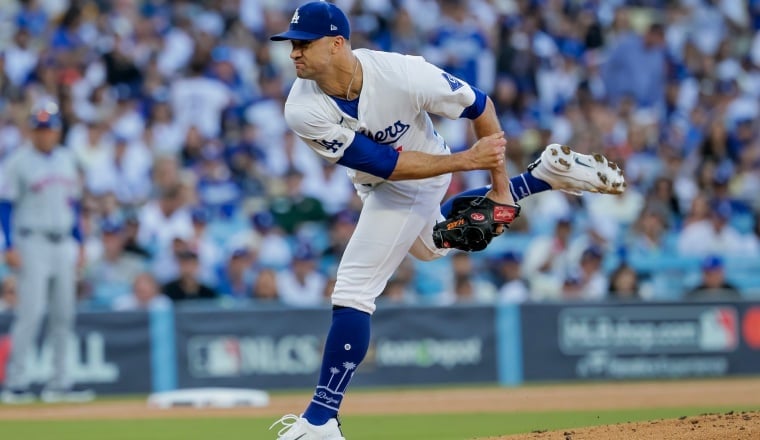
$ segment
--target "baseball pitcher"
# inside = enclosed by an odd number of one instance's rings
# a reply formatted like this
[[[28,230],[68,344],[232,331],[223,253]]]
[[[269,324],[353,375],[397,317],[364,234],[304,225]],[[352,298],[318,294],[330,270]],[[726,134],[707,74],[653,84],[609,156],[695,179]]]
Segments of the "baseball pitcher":
[[[301,6],[293,14],[288,31],[270,37],[273,41],[289,40],[297,78],[290,91],[284,110],[288,126],[323,159],[346,166],[364,205],[357,226],[337,270],[337,280],[332,294],[333,320],[326,340],[320,378],[310,404],[301,416],[287,415],[280,419],[279,440],[342,440],[337,414],[348,385],[366,353],[370,338],[370,318],[375,309],[375,300],[406,254],[425,261],[445,256],[452,247],[475,252],[482,249],[520,214],[516,201],[542,190],[559,189],[574,192],[582,190],[617,193],[624,189],[623,175],[602,156],[585,156],[553,143],[527,172],[509,180],[504,167],[505,140],[492,102],[483,92],[420,58],[378,51],[351,48],[348,17],[336,6],[326,2],[313,2]],[[470,119],[478,141],[469,149],[453,155],[442,137],[436,131],[429,115]],[[475,189],[440,205],[450,183],[450,172],[488,169],[493,186]]]
[[[44,316],[48,315],[48,340],[53,352],[53,375],[40,396],[46,402],[90,400],[93,396],[89,391],[75,390],[68,371],[71,336],[75,320],[77,260],[82,256],[75,240],[78,236],[76,206],[81,194],[80,180],[73,155],[67,150],[59,146],[62,123],[57,104],[52,101],[46,101],[34,108],[30,119],[31,145],[19,148],[7,159],[0,175],[0,219],[6,239],[5,262],[18,272],[18,303],[11,332],[12,348],[2,400],[6,403],[25,403],[36,399],[30,391],[30,378],[28,374],[28,357],[35,347]]]

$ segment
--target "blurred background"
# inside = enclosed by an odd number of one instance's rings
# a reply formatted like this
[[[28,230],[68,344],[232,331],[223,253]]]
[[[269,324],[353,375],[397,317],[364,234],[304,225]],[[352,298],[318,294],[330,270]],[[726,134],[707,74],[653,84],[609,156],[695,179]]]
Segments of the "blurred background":
[[[564,143],[581,152],[602,152],[624,168],[629,189],[620,196],[547,192],[523,201],[523,216],[482,254],[455,254],[430,264],[407,259],[377,302],[431,306],[516,303],[727,300],[760,299],[760,0],[346,0],[337,2],[352,18],[352,46],[418,54],[490,94],[508,137],[509,174],[518,175],[550,143]],[[0,2],[0,162],[27,141],[26,117],[34,101],[49,95],[60,101],[64,119],[63,145],[76,153],[87,190],[81,214],[88,262],[80,277],[79,296],[81,311],[167,310],[188,303],[218,308],[287,306],[301,308],[327,305],[336,268],[361,208],[343,168],[322,161],[287,129],[281,110],[294,76],[287,43],[271,43],[267,36],[285,29],[298,2],[287,0],[141,1],[29,0]],[[456,151],[474,142],[467,121],[435,120],[438,130]],[[11,310],[15,302],[15,276],[0,264],[0,310]],[[487,183],[487,173],[456,174],[449,194]]]

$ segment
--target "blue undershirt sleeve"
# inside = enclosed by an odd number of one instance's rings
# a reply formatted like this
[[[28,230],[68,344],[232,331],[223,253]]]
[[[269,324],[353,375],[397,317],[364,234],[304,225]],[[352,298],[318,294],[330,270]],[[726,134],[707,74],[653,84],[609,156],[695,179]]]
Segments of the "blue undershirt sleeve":
[[[399,153],[390,146],[378,143],[361,133],[356,133],[353,142],[344,150],[343,155],[337,162],[337,163],[352,169],[365,172],[381,178],[386,179],[391,175],[395,168],[398,161]]]
[[[0,200],[0,227],[3,233],[5,241],[5,249],[11,249],[13,245],[12,241],[11,232],[11,221],[13,209],[13,202],[6,200]]]
[[[465,118],[473,120],[480,116],[486,108],[487,96],[484,92],[474,86],[470,86],[475,95],[475,99],[473,103],[468,107],[464,109],[459,118]]]
[[[74,211],[74,224],[72,228],[72,234],[73,238],[78,242],[76,243],[82,244],[82,236],[80,224],[81,222],[81,202],[75,202],[73,207]]]

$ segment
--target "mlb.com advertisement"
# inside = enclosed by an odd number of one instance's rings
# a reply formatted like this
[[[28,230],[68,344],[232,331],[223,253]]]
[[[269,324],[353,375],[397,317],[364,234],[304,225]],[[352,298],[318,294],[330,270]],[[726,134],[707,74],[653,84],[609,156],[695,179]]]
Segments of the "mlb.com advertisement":
[[[82,313],[78,316],[76,331],[70,338],[66,348],[69,352],[68,367],[73,380],[104,394],[117,393],[150,392],[151,388],[150,339],[148,315],[143,313]],[[52,345],[45,339],[46,329],[43,325],[37,347],[28,353],[27,374],[35,388],[40,388],[46,384],[53,375],[53,359],[54,355]],[[12,347],[12,340],[10,333],[13,315],[0,313],[0,385],[4,383]]]
[[[682,304],[649,305],[525,306],[521,308],[523,328],[524,380],[589,379],[637,379],[723,376],[734,374],[756,373],[760,364],[760,307],[744,303],[722,304],[702,303]]]
[[[180,387],[213,386],[255,386],[269,389],[276,388],[310,387],[319,370],[325,333],[329,326],[330,312],[319,310],[289,310],[285,320],[283,311],[229,311],[194,313],[178,313],[175,318],[178,353],[178,382]],[[372,341],[367,355],[360,367],[362,373],[352,382],[354,386],[371,385],[434,383],[468,380],[475,382],[496,381],[497,369],[493,324],[494,310],[490,308],[425,309],[421,308],[379,310],[373,317]]]

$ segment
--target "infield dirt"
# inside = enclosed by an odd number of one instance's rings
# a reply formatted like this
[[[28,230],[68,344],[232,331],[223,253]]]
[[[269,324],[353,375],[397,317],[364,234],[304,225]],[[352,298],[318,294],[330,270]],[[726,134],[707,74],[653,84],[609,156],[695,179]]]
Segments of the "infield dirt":
[[[575,429],[570,429],[488,438],[479,440],[615,440],[619,439],[632,440],[753,440],[760,438],[760,412],[737,412],[731,411],[723,414],[707,414],[691,417],[684,416],[677,419],[672,419],[643,422],[636,422]]]

